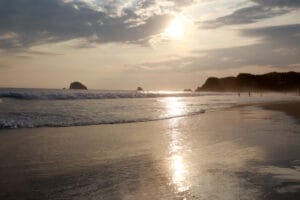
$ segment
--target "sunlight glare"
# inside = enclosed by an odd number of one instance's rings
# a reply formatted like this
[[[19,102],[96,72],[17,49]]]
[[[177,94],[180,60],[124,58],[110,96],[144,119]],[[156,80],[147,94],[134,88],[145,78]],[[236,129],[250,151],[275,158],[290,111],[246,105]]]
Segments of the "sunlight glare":
[[[182,192],[188,190],[189,187],[185,185],[185,175],[186,171],[185,168],[184,163],[181,156],[177,155],[175,155],[172,159],[173,178],[173,181],[177,187],[178,192]]]
[[[166,108],[169,115],[173,117],[175,116],[179,116],[183,114],[184,110],[184,105],[180,98],[174,97],[168,97],[170,98],[166,98]]]
[[[185,20],[181,17],[176,17],[165,30],[165,35],[169,38],[174,40],[178,40],[182,39],[185,33],[186,25]]]

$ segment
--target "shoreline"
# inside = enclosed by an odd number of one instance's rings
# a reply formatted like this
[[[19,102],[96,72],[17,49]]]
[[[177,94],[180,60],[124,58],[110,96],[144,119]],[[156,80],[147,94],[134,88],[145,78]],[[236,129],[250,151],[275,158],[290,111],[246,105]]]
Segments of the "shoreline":
[[[299,132],[299,127],[285,114],[265,109],[254,105],[212,112],[202,115],[147,122],[109,125],[98,125],[75,127],[49,128],[45,127],[28,129],[1,130],[0,151],[0,158],[2,162],[0,169],[0,198],[15,199],[29,198],[34,199],[54,199],[75,197],[79,199],[88,199],[100,196],[109,199],[157,199],[162,198],[167,199],[195,197],[201,199],[224,199],[224,194],[231,200],[247,195],[256,199],[266,195],[270,199],[299,199],[300,193],[297,189],[300,185],[299,172],[295,169],[299,168],[300,136],[294,132]]]
[[[282,112],[292,117],[300,122],[300,100],[291,100],[289,101],[276,101],[272,102],[252,103],[234,105],[230,107],[221,108],[217,110],[209,111],[203,110],[205,111],[199,111],[199,113],[195,114],[190,114],[179,116],[160,118],[162,119],[153,119],[142,121],[144,120],[138,121],[134,121],[110,123],[94,124],[79,125],[65,126],[44,126],[32,127],[10,128],[0,128],[0,133],[7,130],[25,130],[49,128],[51,129],[62,128],[82,127],[99,126],[110,126],[126,124],[147,123],[152,122],[156,122],[175,119],[180,118],[199,116],[205,115],[212,112],[215,113],[222,112],[226,110],[231,110],[246,107],[252,107],[252,106],[267,110],[276,111]]]

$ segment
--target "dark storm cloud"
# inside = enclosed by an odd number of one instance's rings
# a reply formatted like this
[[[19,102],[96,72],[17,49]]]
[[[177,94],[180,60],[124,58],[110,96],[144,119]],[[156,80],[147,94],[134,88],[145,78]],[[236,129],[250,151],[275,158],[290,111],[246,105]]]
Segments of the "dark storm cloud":
[[[168,15],[152,15],[145,19],[140,19],[131,9],[123,9],[121,16],[111,16],[107,13],[103,11],[98,11],[92,8],[88,5],[82,2],[77,1],[73,1],[66,3],[61,0],[0,0],[0,48],[4,49],[27,48],[34,45],[45,43],[65,41],[78,38],[85,38],[89,41],[101,43],[116,42],[130,42],[137,41],[158,33],[162,30],[169,19]],[[137,21],[141,24],[136,25]]]
[[[251,0],[256,3],[258,4],[256,5],[239,9],[228,15],[221,17],[218,18],[214,20],[210,20],[202,23],[202,27],[203,26],[207,28],[217,28],[223,26],[229,25],[248,24],[256,22],[260,20],[270,18],[284,14],[285,14],[291,11],[300,7],[300,0]]]

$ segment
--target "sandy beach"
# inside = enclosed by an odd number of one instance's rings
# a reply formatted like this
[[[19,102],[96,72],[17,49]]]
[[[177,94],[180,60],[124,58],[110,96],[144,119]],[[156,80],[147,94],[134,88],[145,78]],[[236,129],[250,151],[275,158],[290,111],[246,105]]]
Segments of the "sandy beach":
[[[149,122],[107,125],[58,128],[40,128],[30,129],[0,130],[0,199],[208,199],[220,199],[224,200],[245,199],[300,199],[300,125],[294,118],[299,116],[300,101],[296,103],[279,103],[261,106],[249,106],[223,110],[192,116]]]

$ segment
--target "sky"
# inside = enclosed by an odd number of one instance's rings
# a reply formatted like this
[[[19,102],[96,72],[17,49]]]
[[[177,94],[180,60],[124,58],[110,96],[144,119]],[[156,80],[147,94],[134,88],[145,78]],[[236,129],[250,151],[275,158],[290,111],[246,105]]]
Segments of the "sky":
[[[138,85],[147,90],[179,90],[201,86],[208,77],[234,76],[241,72],[246,73],[260,74],[274,71],[300,71],[300,0],[105,0],[0,0],[0,87],[43,88],[61,88],[68,87],[71,81],[80,81],[92,89],[135,89]]]

